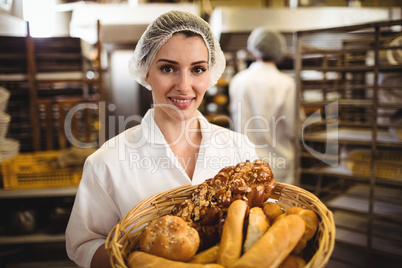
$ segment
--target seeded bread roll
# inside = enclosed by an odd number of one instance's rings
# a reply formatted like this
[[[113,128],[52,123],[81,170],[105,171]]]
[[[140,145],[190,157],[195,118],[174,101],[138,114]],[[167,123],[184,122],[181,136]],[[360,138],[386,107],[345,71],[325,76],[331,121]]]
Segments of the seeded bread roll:
[[[251,247],[253,245],[259,240],[269,227],[269,224],[263,211],[260,207],[254,207],[250,209],[250,211],[248,219],[248,223],[246,237],[243,247],[243,252],[244,252],[248,251]]]
[[[179,217],[168,215],[159,218],[148,223],[145,229],[140,236],[139,244],[141,251],[172,260],[179,261],[189,261],[196,253],[198,249],[200,241],[198,233],[195,229],[189,226],[184,220]]]

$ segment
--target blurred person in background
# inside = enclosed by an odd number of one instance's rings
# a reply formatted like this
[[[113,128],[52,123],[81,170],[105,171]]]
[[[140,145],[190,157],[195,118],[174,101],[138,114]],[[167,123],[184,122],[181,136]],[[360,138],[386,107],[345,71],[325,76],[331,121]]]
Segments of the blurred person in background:
[[[256,60],[246,69],[236,74],[229,82],[230,111],[234,130],[246,134],[251,141],[255,144],[258,156],[270,164],[276,181],[295,184],[295,135],[296,113],[296,85],[294,79],[289,75],[280,71],[277,66],[284,58],[286,51],[286,40],[282,34],[268,29],[258,28],[252,31],[247,41],[247,50],[254,55]]]

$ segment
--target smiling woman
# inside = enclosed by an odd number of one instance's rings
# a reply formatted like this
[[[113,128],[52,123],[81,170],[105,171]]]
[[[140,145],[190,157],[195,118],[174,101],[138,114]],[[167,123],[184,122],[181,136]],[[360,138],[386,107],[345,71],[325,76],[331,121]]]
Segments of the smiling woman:
[[[217,82],[225,67],[225,59],[223,53],[208,24],[199,17],[187,12],[172,11],[162,15],[149,25],[139,41],[129,62],[129,70],[136,81],[152,91],[154,107],[147,112],[140,125],[130,128],[108,141],[98,150],[87,159],[66,233],[66,243],[68,256],[81,267],[110,267],[110,262],[104,246],[107,236],[112,229],[133,207],[146,198],[182,185],[199,184],[212,177],[226,166],[234,166],[239,162],[256,159],[256,152],[253,144],[243,135],[209,123],[198,110],[206,91]]]
[[[162,122],[162,118],[169,121],[170,116],[176,122],[178,117],[188,119],[192,117],[199,106],[208,87],[209,81],[208,58],[208,51],[203,40],[200,36],[188,37],[180,33],[175,33],[158,52],[145,80],[151,85],[155,108],[155,119],[158,124]]]

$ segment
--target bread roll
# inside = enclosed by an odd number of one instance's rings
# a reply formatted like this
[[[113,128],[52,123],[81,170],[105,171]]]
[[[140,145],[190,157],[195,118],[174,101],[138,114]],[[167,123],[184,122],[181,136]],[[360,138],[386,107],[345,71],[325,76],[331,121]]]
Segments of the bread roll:
[[[248,225],[247,229],[246,238],[243,247],[243,252],[244,252],[248,251],[255,242],[258,241],[267,230],[269,226],[269,224],[263,211],[260,207],[254,207],[250,209],[250,211],[248,219]]]
[[[274,223],[260,239],[232,265],[229,267],[234,268],[276,267],[278,267],[290,253],[303,235],[305,228],[304,222],[298,215],[289,215]]]
[[[177,261],[169,260],[165,258],[156,256],[154,255],[139,251],[134,251],[129,255],[128,262],[128,267],[131,268],[188,268],[225,268],[218,264],[205,264],[189,263]]]
[[[188,225],[184,220],[179,217],[169,215],[165,215],[148,223],[145,229],[141,234],[139,244],[141,251],[172,260],[181,261],[189,261],[196,253],[199,247],[200,239],[197,231]]]
[[[204,264],[211,263],[216,263],[218,255],[219,249],[219,245],[215,245],[215,246],[209,248],[195,255],[190,262],[191,263],[200,263]]]
[[[306,226],[305,231],[301,239],[295,247],[293,251],[294,255],[299,253],[306,247],[307,243],[314,235],[318,227],[318,219],[314,211],[308,209],[304,209],[300,207],[293,207],[288,209],[285,213],[285,215],[297,215],[301,217],[304,221]]]
[[[217,262],[222,265],[227,267],[231,265],[238,260],[241,254],[243,239],[243,225],[247,210],[248,206],[246,202],[240,199],[236,200],[229,206],[226,219],[223,227]]]
[[[305,266],[306,265],[306,261],[302,258],[301,257],[296,255],[291,254],[280,264],[279,268],[301,268]]]
[[[305,233],[303,237],[304,238],[308,241],[309,240],[313,237],[318,227],[318,218],[316,214],[313,210],[305,209],[304,209],[300,207],[293,207],[288,209],[285,213],[287,214],[285,215],[289,215],[293,214],[298,215],[305,221],[306,226]]]
[[[267,219],[271,225],[273,224],[275,219],[280,215],[283,214],[283,211],[280,205],[276,203],[268,202],[267,202],[262,205],[263,212],[264,212],[267,218]]]

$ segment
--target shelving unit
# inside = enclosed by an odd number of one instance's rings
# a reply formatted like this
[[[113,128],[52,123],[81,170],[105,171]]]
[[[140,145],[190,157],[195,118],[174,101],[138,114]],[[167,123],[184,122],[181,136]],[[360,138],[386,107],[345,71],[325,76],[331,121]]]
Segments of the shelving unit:
[[[12,117],[6,137],[19,140],[21,153],[28,153],[66,149],[72,146],[63,127],[67,113],[76,105],[92,105],[93,108],[77,110],[71,120],[71,134],[80,142],[91,142],[101,140],[102,136],[99,122],[101,118],[99,103],[105,99],[105,95],[102,82],[103,78],[100,61],[101,47],[99,43],[87,47],[82,39],[70,37],[32,38],[28,32],[24,35],[14,36],[0,35],[0,84],[11,93],[6,112]],[[18,189],[8,190],[0,189],[0,244],[0,268],[7,262],[20,262],[22,253],[24,260],[54,259],[65,263],[70,263],[65,252],[65,238],[64,231],[75,196],[77,187],[61,187],[57,188]],[[26,230],[23,224],[10,225],[15,221],[16,213],[29,216],[32,211],[36,227]],[[38,248],[46,248],[44,252],[52,256],[44,256]],[[0,173],[0,186],[3,177]],[[99,109],[93,109],[96,104]]]
[[[228,108],[229,102],[229,96],[228,89],[229,83],[226,79],[222,78],[218,80],[216,85],[208,90],[205,95],[202,103],[199,109],[202,114],[206,117],[209,122],[219,125],[223,127],[230,128],[231,126],[231,122]]]
[[[28,200],[27,207],[31,209],[32,208],[29,204],[37,202],[40,204],[46,203],[50,208],[56,205],[58,200],[67,199],[67,201],[72,203],[78,187],[59,187],[57,188],[30,189],[12,190],[0,190],[0,202],[3,204],[10,204],[7,206],[12,207],[21,200]],[[42,228],[38,228],[34,233],[14,235],[5,233],[0,233],[0,245],[11,245],[41,243],[64,243],[65,239],[64,232],[58,233],[52,233],[45,230],[42,225]]]
[[[58,122],[60,117],[64,118],[66,110],[80,103],[91,103],[105,99],[102,80],[102,72],[99,68],[100,64],[99,53],[92,53],[96,56],[83,55],[82,42],[79,38],[66,37],[34,38],[30,36],[28,31],[27,36],[0,36],[0,85],[9,90],[11,94],[6,112],[11,115],[12,119],[10,123],[8,136],[20,141],[22,152],[45,150],[63,149],[70,145],[61,139],[64,135],[63,124]],[[76,130],[91,132],[81,139],[84,141],[98,139],[93,136],[98,134],[98,112],[94,111],[93,115],[84,116],[77,114],[81,119],[74,118],[74,122],[85,122],[84,128],[88,130]],[[97,43],[93,48],[94,52],[100,51],[100,47]]]
[[[401,35],[402,21],[398,20],[364,24],[344,27],[296,32],[297,43],[295,65],[297,86],[301,93],[300,103],[307,115],[306,121],[300,123],[303,134],[298,145],[298,184],[316,194],[333,211],[336,225],[336,245],[332,260],[340,267],[377,267],[385,259],[388,267],[398,267],[402,259],[402,234],[399,227],[402,222],[402,202],[400,198],[402,191],[402,142],[400,134],[402,127],[398,111],[402,111],[402,61],[400,54],[402,48]]]

